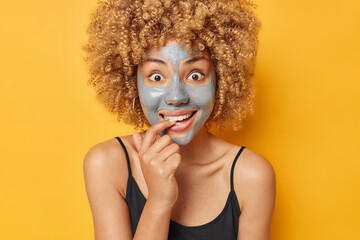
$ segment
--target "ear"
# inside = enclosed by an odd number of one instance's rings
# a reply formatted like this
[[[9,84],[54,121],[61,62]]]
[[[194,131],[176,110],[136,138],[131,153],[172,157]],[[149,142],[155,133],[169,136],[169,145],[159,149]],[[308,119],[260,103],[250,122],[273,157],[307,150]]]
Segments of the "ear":
[[[133,134],[133,138],[137,151],[139,152],[141,148],[143,140],[143,136],[140,134],[142,133],[136,132]]]

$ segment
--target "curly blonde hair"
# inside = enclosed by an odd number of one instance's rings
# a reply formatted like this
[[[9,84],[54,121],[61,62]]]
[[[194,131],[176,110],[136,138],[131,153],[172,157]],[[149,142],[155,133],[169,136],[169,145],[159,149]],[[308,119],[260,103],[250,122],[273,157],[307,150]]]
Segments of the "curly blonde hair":
[[[226,128],[229,124],[235,130],[240,129],[242,120],[248,113],[253,111],[254,88],[252,81],[258,42],[257,37],[260,25],[253,12],[255,6],[251,1],[243,0],[123,0],[99,1],[97,9],[91,15],[91,22],[87,30],[89,37],[88,41],[83,48],[87,55],[86,60],[89,64],[90,74],[89,84],[95,87],[98,99],[102,101],[111,112],[117,113],[117,119],[141,128],[149,124],[141,109],[136,82],[137,76],[137,67],[146,54],[149,48],[159,48],[165,45],[167,39],[173,38],[182,43],[187,51],[191,52],[195,49],[203,50],[207,48],[214,63],[216,74],[216,98],[214,108],[206,124],[207,129],[214,124],[221,129]]]

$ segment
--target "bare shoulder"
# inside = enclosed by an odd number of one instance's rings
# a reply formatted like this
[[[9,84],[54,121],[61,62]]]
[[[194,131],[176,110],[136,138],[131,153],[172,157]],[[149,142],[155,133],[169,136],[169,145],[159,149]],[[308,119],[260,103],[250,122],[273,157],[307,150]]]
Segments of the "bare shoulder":
[[[116,138],[113,138],[97,144],[90,148],[85,157],[83,162],[85,183],[86,190],[93,218],[94,225],[95,239],[132,239],[131,224],[128,208],[125,199],[125,192],[128,173],[126,159],[124,151]]]
[[[124,197],[125,193],[126,182],[128,174],[125,152],[116,138],[113,138],[96,144],[89,149],[84,158],[83,165],[84,174],[86,182],[90,183],[94,181],[100,181],[112,186],[119,190],[120,194]]]
[[[239,158],[234,170],[234,181],[235,191],[237,192],[239,203],[242,208],[250,202],[254,201],[255,198],[261,198],[268,201],[272,206],[275,200],[276,178],[275,172],[273,167],[269,160],[268,160],[263,156],[245,148]]]
[[[245,148],[239,159],[239,164],[237,165],[241,165],[237,168],[237,172],[242,176],[243,176],[249,180],[256,180],[258,181],[271,180],[275,178],[275,173],[274,169],[269,160],[268,160],[263,156],[253,151],[246,148]]]
[[[244,148],[237,160],[234,166],[233,179],[235,193],[238,201],[241,213],[239,217],[239,230],[238,239],[270,239],[271,225],[272,215],[274,210],[276,194],[276,178],[274,169],[271,163],[263,156],[247,148]],[[227,158],[233,164],[234,158],[239,151],[241,147],[224,141],[220,142],[223,150],[227,151]]]
[[[261,179],[265,180],[269,180],[275,178],[275,172],[270,162],[266,158],[259,154],[245,147],[244,149],[239,157],[235,166],[234,173],[237,177],[246,178],[247,181],[252,181],[257,179],[259,182]],[[234,157],[238,152],[241,146],[235,145],[219,138],[215,136],[214,137],[217,149],[222,149],[221,151],[224,156],[225,154],[230,161],[229,164],[232,164]],[[235,179],[239,181],[246,179]]]

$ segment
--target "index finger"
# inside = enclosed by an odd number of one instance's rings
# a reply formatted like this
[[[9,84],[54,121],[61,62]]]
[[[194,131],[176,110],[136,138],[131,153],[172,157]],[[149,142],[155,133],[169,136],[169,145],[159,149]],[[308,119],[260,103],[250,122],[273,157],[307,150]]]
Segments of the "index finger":
[[[168,120],[166,121],[161,121],[158,123],[152,126],[147,130],[143,139],[142,150],[145,150],[149,148],[155,141],[160,132],[170,127],[176,123]]]

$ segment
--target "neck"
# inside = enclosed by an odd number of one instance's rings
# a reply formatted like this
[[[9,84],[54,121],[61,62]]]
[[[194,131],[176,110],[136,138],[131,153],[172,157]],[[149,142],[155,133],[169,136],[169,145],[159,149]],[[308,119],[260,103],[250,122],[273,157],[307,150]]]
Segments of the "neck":
[[[182,157],[182,162],[186,165],[201,164],[205,164],[209,161],[209,157],[206,157],[212,155],[213,153],[213,149],[215,148],[212,147],[213,143],[214,136],[206,131],[206,130],[202,128],[196,135],[188,144],[180,146],[180,153]]]

